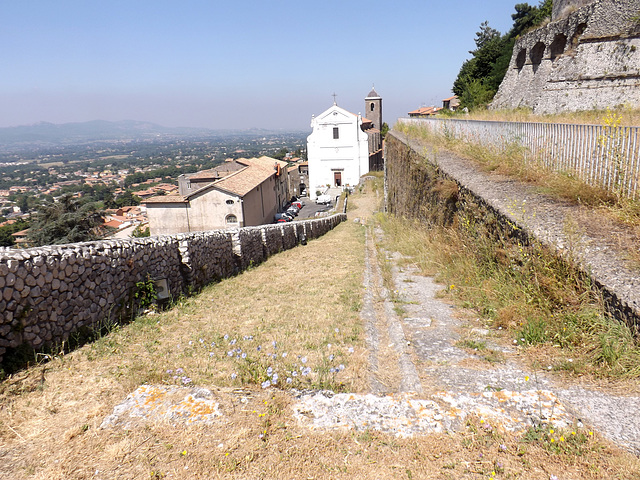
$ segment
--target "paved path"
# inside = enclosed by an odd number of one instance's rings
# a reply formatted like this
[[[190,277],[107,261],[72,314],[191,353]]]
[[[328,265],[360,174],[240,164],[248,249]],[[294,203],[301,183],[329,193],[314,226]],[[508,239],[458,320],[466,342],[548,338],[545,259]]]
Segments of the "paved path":
[[[299,420],[317,428],[328,428],[348,425],[357,429],[373,428],[403,436],[433,432],[462,430],[468,415],[477,415],[492,427],[512,431],[520,431],[534,425],[552,424],[556,427],[570,427],[584,423],[595,428],[615,443],[640,455],[640,398],[608,395],[597,390],[583,387],[563,387],[543,371],[530,371],[511,359],[518,347],[501,346],[486,329],[470,328],[466,322],[455,316],[453,307],[438,299],[435,293],[444,286],[435,284],[433,279],[418,274],[415,268],[398,268],[395,263],[400,257],[389,252],[379,252],[376,245],[383,232],[369,230],[367,236],[367,252],[364,282],[366,290],[362,314],[370,349],[371,395],[318,393],[301,397],[297,408]],[[389,262],[395,289],[391,292],[383,286],[380,261]],[[482,342],[487,348],[476,353],[457,346],[462,339]],[[488,352],[505,355],[506,361],[491,363],[482,358]],[[394,302],[405,310],[402,318],[395,313]]]

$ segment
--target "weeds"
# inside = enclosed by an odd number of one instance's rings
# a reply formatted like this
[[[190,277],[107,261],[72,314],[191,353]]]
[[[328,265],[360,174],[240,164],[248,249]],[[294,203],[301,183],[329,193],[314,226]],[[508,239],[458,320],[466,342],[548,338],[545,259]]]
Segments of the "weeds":
[[[388,247],[413,258],[424,272],[438,272],[437,280],[454,288],[443,289],[443,294],[455,299],[462,305],[480,312],[492,328],[505,330],[513,338],[513,342],[524,347],[539,345],[558,345],[572,358],[572,362],[558,361],[557,370],[581,372],[599,376],[640,378],[640,349],[627,326],[606,316],[602,300],[593,288],[588,278],[580,274],[570,263],[557,257],[539,245],[524,245],[519,240],[497,235],[482,221],[476,220],[474,216],[458,213],[457,228],[432,226],[427,229],[408,220],[379,215],[377,219],[385,230]],[[461,346],[480,350],[481,343],[465,343]]]

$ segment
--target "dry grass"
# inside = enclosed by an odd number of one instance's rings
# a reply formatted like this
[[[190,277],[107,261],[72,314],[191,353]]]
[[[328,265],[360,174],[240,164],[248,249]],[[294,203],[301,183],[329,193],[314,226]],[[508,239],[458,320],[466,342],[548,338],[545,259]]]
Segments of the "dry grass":
[[[522,122],[549,123],[583,124],[589,124],[602,125],[602,118],[606,116],[607,112],[603,110],[594,110],[545,115],[534,114],[528,109],[523,108],[511,110],[477,110],[465,115],[461,114],[457,115],[461,118],[476,120]],[[613,111],[622,115],[622,119],[621,126],[640,126],[640,109],[623,108],[614,109]]]
[[[198,296],[181,301],[166,313],[145,316],[72,353],[54,359],[46,365],[26,370],[0,384],[0,479],[190,479],[235,478],[239,479],[338,478],[350,479],[391,478],[457,479],[462,478],[507,478],[540,479],[555,474],[562,478],[637,478],[640,474],[638,461],[584,430],[576,432],[581,437],[554,450],[548,438],[526,440],[472,418],[463,432],[403,439],[372,431],[311,431],[296,422],[288,406],[294,401],[286,387],[262,389],[259,385],[264,366],[275,365],[284,376],[296,365],[300,367],[303,355],[314,372],[297,384],[299,388],[317,387],[323,380],[335,388],[359,392],[368,391],[367,355],[359,316],[364,250],[363,227],[349,220],[320,239],[278,255],[239,276],[204,289]],[[224,415],[211,426],[184,426],[155,421],[128,428],[98,428],[105,416],[141,383],[172,384],[188,376],[193,384],[211,389]],[[381,194],[367,188],[353,199],[351,217],[367,218],[380,200]],[[319,373],[332,353],[347,367],[334,378],[321,379]],[[252,354],[252,364],[226,352],[235,348]],[[242,371],[256,373],[258,377],[242,376]],[[175,380],[176,368],[184,369]],[[278,361],[265,354],[278,354]]]
[[[489,234],[467,217],[458,218],[458,228],[424,227],[408,220],[380,216],[380,220],[386,232],[387,248],[398,251],[409,257],[425,272],[438,272],[437,278],[448,286],[441,293],[461,306],[474,309],[484,318],[485,325],[504,336],[504,341],[509,344],[515,339],[523,345],[536,346],[527,355],[530,364],[553,365],[557,371],[571,375],[588,377],[595,382],[612,380],[624,383],[627,391],[640,391],[640,350],[627,326],[605,316],[601,298],[592,290],[590,284],[569,267],[536,246],[527,247],[506,241],[499,243],[491,239]]]

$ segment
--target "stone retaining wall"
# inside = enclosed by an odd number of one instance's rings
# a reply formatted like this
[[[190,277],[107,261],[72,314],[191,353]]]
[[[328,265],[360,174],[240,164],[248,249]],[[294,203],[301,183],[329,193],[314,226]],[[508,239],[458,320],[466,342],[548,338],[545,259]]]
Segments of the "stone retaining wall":
[[[484,226],[490,234],[503,241],[509,240],[524,245],[538,245],[542,255],[552,255],[561,260],[566,260],[567,270],[589,279],[603,298],[605,306],[611,316],[626,323],[640,337],[640,278],[636,269],[630,269],[620,252],[611,247],[611,240],[576,223],[581,219],[573,207],[565,202],[555,201],[533,192],[527,186],[482,172],[471,163],[445,151],[436,152],[426,144],[394,130],[386,137],[385,166],[385,201],[387,211],[395,215],[415,219],[427,225],[460,225],[460,216],[473,218],[475,222]],[[576,241],[567,225],[580,232],[580,240]],[[526,204],[526,215],[520,211]],[[566,247],[573,244],[572,250]]]
[[[268,256],[296,246],[304,238],[317,238],[347,219],[345,214],[337,214],[327,218],[276,225],[268,225],[231,230],[202,232],[125,240],[112,240],[17,250],[0,251],[0,362],[15,349],[24,348],[40,349],[65,342],[72,333],[84,327],[94,328],[104,323],[132,319],[138,307],[135,300],[136,284],[150,279],[163,288],[166,284],[168,295],[173,297],[199,290],[208,283],[225,278],[264,261]]]
[[[528,107],[541,114],[583,110],[602,109],[624,105],[637,109],[640,105],[640,25],[638,0],[597,0],[591,1],[565,0],[556,6],[554,1],[554,21],[519,37],[515,44],[509,68],[491,105],[495,109]]]

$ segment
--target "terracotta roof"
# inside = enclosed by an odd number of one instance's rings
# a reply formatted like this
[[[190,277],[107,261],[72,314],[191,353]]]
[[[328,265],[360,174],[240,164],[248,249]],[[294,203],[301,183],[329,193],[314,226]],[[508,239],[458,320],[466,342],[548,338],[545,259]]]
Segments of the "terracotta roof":
[[[286,168],[287,162],[277,160],[270,157],[263,156],[259,158],[245,159],[238,159],[238,162],[248,166],[244,169],[236,172],[210,185],[209,187],[215,187],[237,195],[242,197],[265,181],[276,172],[276,166],[280,166],[281,169]]]
[[[453,96],[442,100],[443,102],[448,101],[450,101],[454,99],[458,98],[457,95],[455,95]]]
[[[410,112],[407,113],[410,115],[433,115],[442,109],[439,107],[435,107],[431,106],[433,107],[422,107]]]
[[[123,225],[123,223],[116,220],[112,220],[108,222],[106,222],[102,225],[105,226],[117,229],[121,228]]]
[[[165,195],[161,196],[156,196],[145,199],[143,203],[186,203],[187,201],[186,197],[179,195]]]

